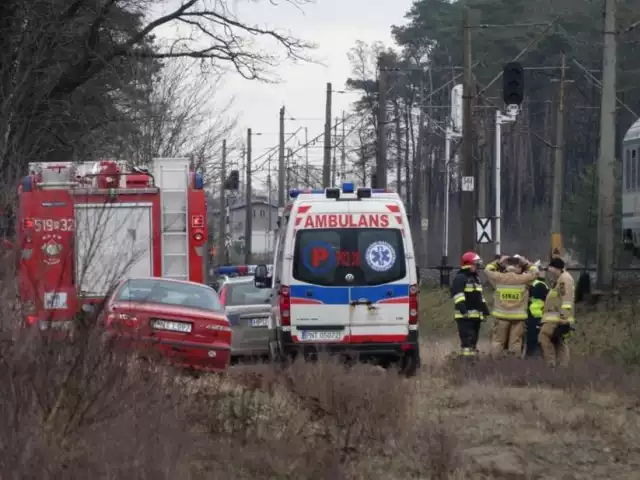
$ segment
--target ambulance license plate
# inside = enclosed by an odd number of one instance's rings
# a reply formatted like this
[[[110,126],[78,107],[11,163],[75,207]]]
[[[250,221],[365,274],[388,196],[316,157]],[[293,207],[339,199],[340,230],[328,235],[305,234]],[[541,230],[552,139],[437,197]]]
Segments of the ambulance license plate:
[[[192,329],[192,325],[189,323],[172,321],[160,320],[155,320],[151,323],[153,328],[159,330],[163,330],[179,332],[186,333],[190,333]]]
[[[268,326],[268,318],[252,318],[250,322],[251,327],[256,328],[263,328]]]
[[[342,338],[342,333],[339,331],[318,331],[302,330],[300,337],[302,341],[306,341],[310,342],[317,341],[321,342],[340,341]]]

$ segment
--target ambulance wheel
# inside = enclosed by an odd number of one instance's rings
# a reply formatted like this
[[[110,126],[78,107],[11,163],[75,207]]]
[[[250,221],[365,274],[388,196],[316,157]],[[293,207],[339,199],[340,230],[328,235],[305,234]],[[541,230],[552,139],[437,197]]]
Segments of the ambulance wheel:
[[[415,376],[420,366],[420,361],[419,352],[415,351],[407,353],[403,355],[402,359],[400,360],[399,369],[400,374],[408,378]]]

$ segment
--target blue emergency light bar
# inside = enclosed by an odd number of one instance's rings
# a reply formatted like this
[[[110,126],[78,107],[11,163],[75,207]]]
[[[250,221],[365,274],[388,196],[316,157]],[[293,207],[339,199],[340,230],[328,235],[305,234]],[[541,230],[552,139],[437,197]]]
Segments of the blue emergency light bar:
[[[254,273],[257,265],[236,265],[234,266],[224,266],[214,269],[214,272],[219,275],[231,275],[235,274],[240,275],[249,275]]]
[[[306,194],[325,195],[329,198],[340,198],[340,190],[346,194],[351,194],[356,193],[355,185],[351,182],[344,182],[341,189],[336,188],[320,189],[314,189],[310,188],[304,189],[293,189],[289,191],[290,198],[295,199],[301,194]],[[388,188],[376,188],[374,189],[363,187],[357,189],[358,198],[369,198],[371,194],[386,193],[393,193],[393,190]]]

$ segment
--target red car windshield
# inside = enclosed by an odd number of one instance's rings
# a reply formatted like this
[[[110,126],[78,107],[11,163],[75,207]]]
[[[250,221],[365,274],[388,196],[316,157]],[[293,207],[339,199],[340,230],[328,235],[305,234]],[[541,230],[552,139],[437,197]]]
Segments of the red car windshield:
[[[177,282],[167,281],[160,279],[129,279],[117,290],[114,300],[118,302],[126,302],[147,303],[176,306],[216,312],[223,312],[223,308],[217,295],[214,290],[208,287]]]

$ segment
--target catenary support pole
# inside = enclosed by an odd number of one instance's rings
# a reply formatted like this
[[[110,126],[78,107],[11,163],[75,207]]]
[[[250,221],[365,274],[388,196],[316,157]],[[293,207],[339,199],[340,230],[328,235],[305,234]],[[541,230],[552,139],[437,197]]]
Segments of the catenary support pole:
[[[309,161],[309,148],[308,131],[308,127],[304,127],[305,137],[305,187],[310,188],[311,186],[310,182]]]
[[[450,190],[451,168],[451,163],[450,159],[451,155],[451,148],[452,134],[451,129],[449,126],[446,130],[445,139],[445,180],[444,203],[444,221],[443,244],[442,259],[441,266],[446,267],[448,264],[449,248],[449,228]]]
[[[337,168],[337,148],[338,142],[337,129],[339,118],[335,116],[335,122],[333,126],[333,154],[332,161],[331,186],[334,187],[336,186]]]
[[[495,229],[494,235],[495,253],[496,257],[501,257],[501,161],[502,139],[502,113],[497,109],[495,120],[495,150],[494,173],[495,201],[495,217],[494,221]]]
[[[563,52],[562,56],[561,77],[560,81],[558,105],[556,119],[556,131],[554,165],[553,194],[552,201],[552,254],[562,254],[563,245],[561,227],[562,208],[564,187],[564,161],[563,157],[564,149],[564,114],[566,58],[566,54]]]
[[[616,50],[617,46],[616,37],[616,16],[617,0],[605,0],[605,7],[603,62],[600,128],[600,148],[597,166],[598,190],[598,221],[597,236],[598,240],[597,263],[597,274],[596,287],[602,291],[609,291],[613,290],[614,244],[614,231],[616,192],[615,171],[616,167],[615,150],[616,98],[616,71],[617,65]]]
[[[222,143],[221,176],[220,187],[220,215],[219,224],[218,243],[216,260],[219,265],[226,263],[226,237],[227,211],[225,185],[227,175],[226,171],[227,153],[227,144],[225,139]]]
[[[330,187],[331,177],[331,154],[332,148],[331,144],[332,128],[332,84],[327,82],[326,91],[325,118],[324,133],[324,148],[323,171],[322,179],[323,183],[322,187],[326,188]]]
[[[387,188],[387,139],[386,135],[387,123],[387,114],[386,110],[387,104],[387,73],[384,57],[380,56],[378,59],[378,112],[377,119],[378,123],[377,128],[377,154],[375,172],[377,185],[374,186],[377,188]]]
[[[278,169],[278,207],[283,208],[285,205],[285,135],[284,128],[285,108],[284,106],[280,108],[279,117],[279,146]]]
[[[462,209],[460,217],[461,223],[461,252],[475,250],[475,176],[473,160],[473,127],[472,110],[473,88],[472,55],[471,22],[468,1],[466,0],[464,8],[464,20],[463,33],[464,53],[463,112],[463,140],[462,149],[463,171],[463,186],[465,185],[464,178],[471,179],[471,183],[467,183],[461,194],[462,199]]]
[[[346,182],[346,121],[345,112],[343,109],[342,114],[342,133],[341,138],[342,136],[341,145],[341,173],[340,177],[342,182]]]
[[[251,264],[252,242],[252,227],[253,213],[251,168],[252,158],[252,131],[249,127],[247,131],[247,145],[246,168],[246,182],[245,205],[245,264]]]

